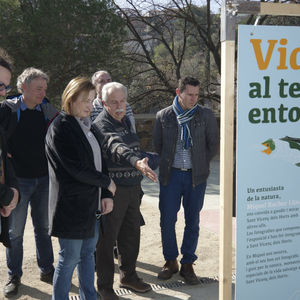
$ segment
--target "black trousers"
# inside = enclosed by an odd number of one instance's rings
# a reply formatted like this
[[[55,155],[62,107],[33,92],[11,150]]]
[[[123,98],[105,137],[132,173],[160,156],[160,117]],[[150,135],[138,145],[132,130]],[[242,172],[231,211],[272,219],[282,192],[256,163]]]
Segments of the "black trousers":
[[[118,253],[118,262],[120,275],[120,279],[133,280],[137,279],[136,268],[136,263],[139,251],[140,241],[140,201],[141,185],[128,187],[124,186],[117,186],[116,193],[114,199],[114,207],[111,213],[103,217],[102,224],[103,228],[100,231],[99,238],[96,250],[96,260],[97,282],[98,289],[112,288],[114,279],[114,262],[113,249],[116,241],[117,241]]]

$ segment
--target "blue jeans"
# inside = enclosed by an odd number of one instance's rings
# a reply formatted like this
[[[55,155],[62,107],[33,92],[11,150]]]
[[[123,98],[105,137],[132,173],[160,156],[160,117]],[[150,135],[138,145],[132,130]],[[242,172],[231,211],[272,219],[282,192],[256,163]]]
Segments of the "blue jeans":
[[[27,217],[28,207],[29,203],[31,207],[31,216],[33,224],[36,247],[36,254],[38,266],[42,272],[47,273],[53,269],[53,263],[54,259],[51,239],[48,233],[49,224],[48,219],[48,207],[49,185],[49,180],[48,175],[44,177],[36,178],[18,178],[18,182],[20,191],[20,200],[16,208],[12,212],[9,218],[9,236],[11,244],[11,248],[7,248],[6,252],[7,262],[9,276],[22,276],[23,246],[23,240],[24,230]]]
[[[181,199],[183,204],[185,221],[185,226],[183,239],[181,249],[182,258],[180,262],[182,264],[192,263],[198,258],[195,254],[197,246],[199,234],[199,230],[200,212],[203,206],[205,192],[206,186],[206,182],[200,184],[193,188],[192,183],[192,172],[188,171],[183,171],[171,168],[170,180],[167,186],[160,184],[159,207],[161,215],[160,221],[163,252],[165,260],[175,260],[179,254],[178,249],[175,229],[175,225],[177,221],[177,214],[180,209]]]
[[[95,230],[95,234],[92,238],[80,240],[78,239],[67,239],[59,238],[60,249],[57,264],[55,270],[53,282],[53,289],[52,300],[68,300],[70,296],[68,296],[72,281],[72,276],[75,268],[77,265],[77,270],[79,282],[79,289],[80,299],[85,300],[97,300],[97,294],[94,285],[94,279],[95,267],[94,254],[98,238],[99,230],[99,223],[96,221]]]

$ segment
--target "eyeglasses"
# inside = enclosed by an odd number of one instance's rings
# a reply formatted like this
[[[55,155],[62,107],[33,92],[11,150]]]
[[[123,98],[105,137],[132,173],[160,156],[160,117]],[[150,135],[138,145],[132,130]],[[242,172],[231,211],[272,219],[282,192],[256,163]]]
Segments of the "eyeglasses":
[[[0,82],[0,91],[4,91],[5,89],[6,93],[10,92],[12,88],[11,87],[10,85],[6,85],[2,82]]]

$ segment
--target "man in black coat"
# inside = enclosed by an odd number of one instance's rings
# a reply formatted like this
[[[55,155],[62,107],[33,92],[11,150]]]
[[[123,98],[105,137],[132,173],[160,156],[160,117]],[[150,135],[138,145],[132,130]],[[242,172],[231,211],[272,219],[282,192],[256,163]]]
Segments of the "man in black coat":
[[[0,126],[0,153],[1,151],[0,160],[0,217],[1,221],[0,228],[0,243],[1,241],[5,247],[10,247],[10,243],[8,233],[8,218],[12,211],[16,207],[19,198],[19,194],[17,188],[17,182],[13,168],[7,155],[5,136],[2,128]]]
[[[138,256],[140,239],[140,205],[141,181],[144,175],[156,182],[156,173],[148,166],[148,158],[143,158],[136,133],[133,129],[130,121],[126,115],[127,91],[126,87],[119,83],[115,82],[110,82],[103,87],[102,94],[105,108],[96,119],[94,123],[95,133],[101,142],[101,148],[109,170],[109,174],[116,184],[117,188],[114,200],[114,209],[109,215],[105,216],[105,228],[100,234],[96,252],[97,256],[96,262],[97,276],[97,286],[102,300],[115,300],[120,298],[114,292],[112,288],[113,284],[114,270],[113,248],[116,240],[117,242],[120,277],[120,286],[134,290],[141,293],[149,291],[151,288],[149,284],[143,282],[138,276],[136,272],[136,261]]]
[[[10,161],[7,156],[7,150],[5,137],[3,129],[0,126],[0,221],[0,241],[5,245],[3,246],[9,247],[10,245],[8,233],[8,217],[17,204],[18,203],[19,195],[17,188],[17,180],[12,167]],[[0,96],[5,96],[10,89],[9,85],[11,77],[11,67],[7,60],[3,58],[0,53]]]

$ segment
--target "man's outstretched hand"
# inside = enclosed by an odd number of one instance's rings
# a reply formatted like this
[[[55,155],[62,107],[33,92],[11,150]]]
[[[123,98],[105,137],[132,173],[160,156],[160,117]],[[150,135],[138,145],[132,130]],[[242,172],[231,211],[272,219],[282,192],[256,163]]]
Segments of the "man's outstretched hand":
[[[139,170],[142,174],[146,176],[151,180],[154,182],[157,182],[157,176],[155,172],[149,167],[148,162],[148,158],[146,157],[142,159],[137,161],[135,165],[135,168]]]

